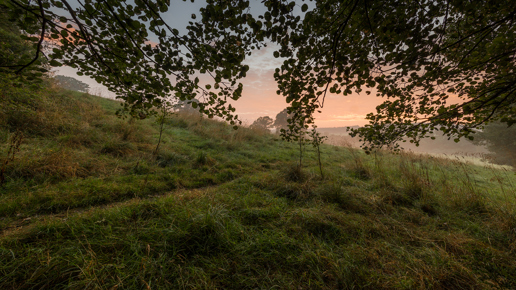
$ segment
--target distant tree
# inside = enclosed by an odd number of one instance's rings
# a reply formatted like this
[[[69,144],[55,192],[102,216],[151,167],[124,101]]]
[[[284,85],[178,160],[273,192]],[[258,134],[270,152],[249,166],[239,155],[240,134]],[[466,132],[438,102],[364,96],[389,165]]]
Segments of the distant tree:
[[[480,145],[485,145],[492,154],[493,162],[506,165],[516,166],[516,126],[507,127],[507,124],[499,122],[494,122],[485,126],[483,131],[476,134],[473,143]]]
[[[81,92],[87,93],[89,90],[89,85],[72,77],[62,75],[58,75],[53,78],[57,80],[57,81],[59,85],[60,86],[65,89]]]
[[[278,130],[287,128],[289,124],[288,119],[292,118],[292,114],[289,114],[287,110],[287,108],[286,108],[280,112],[276,115],[276,118],[272,126],[274,127]]]
[[[267,130],[271,128],[274,121],[273,119],[268,116],[263,116],[261,117],[260,117],[256,120],[255,120],[251,126],[253,128],[258,128],[262,129]]]

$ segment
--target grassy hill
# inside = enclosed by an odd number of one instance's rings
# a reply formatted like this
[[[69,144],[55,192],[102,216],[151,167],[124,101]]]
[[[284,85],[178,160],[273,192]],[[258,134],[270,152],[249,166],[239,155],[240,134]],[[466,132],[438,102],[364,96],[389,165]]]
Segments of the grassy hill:
[[[192,115],[173,114],[166,122],[159,154],[154,154],[160,126],[153,120],[118,119],[114,114],[119,102],[44,86],[36,90],[13,86],[0,79],[0,157],[4,181],[0,189],[0,289],[263,289],[340,289],[363,288],[378,289],[421,288],[444,289],[514,289],[516,285],[516,177],[512,172],[413,154],[395,155],[385,152],[365,156],[361,150],[330,146],[322,146],[323,178],[319,175],[314,149],[306,146],[302,171],[296,166],[299,146],[281,141],[277,136],[246,128],[234,130],[226,124]]]

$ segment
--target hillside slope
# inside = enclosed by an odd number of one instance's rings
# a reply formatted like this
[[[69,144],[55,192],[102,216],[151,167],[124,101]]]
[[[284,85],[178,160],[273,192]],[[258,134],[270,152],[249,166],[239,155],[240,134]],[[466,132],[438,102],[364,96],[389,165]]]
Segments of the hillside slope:
[[[385,151],[369,156],[356,149],[328,146],[322,146],[323,179],[319,174],[314,149],[305,147],[302,171],[295,165],[299,157],[298,146],[281,141],[277,136],[246,128],[234,130],[226,124],[191,115],[172,115],[166,120],[159,154],[154,154],[160,127],[154,120],[118,119],[114,114],[120,103],[84,94],[73,93],[48,86],[37,89],[14,87],[3,81],[0,89],[3,97],[0,101],[0,148],[4,181],[0,189],[0,289],[75,289],[82,288],[167,289],[198,288],[241,289],[253,288],[307,289],[341,289],[364,288],[377,289],[422,288],[443,289],[516,288],[516,252],[515,173],[412,154],[393,155]]]

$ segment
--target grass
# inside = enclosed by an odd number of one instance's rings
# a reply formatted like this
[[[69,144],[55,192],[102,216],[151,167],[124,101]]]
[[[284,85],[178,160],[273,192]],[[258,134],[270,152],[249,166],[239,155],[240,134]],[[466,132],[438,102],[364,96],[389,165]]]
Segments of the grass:
[[[315,151],[307,147],[304,167],[296,166],[297,146],[278,140],[277,136],[244,128],[234,131],[226,124],[191,115],[173,114],[166,122],[159,154],[153,154],[159,134],[158,125],[151,119],[140,121],[114,118],[119,103],[110,100],[48,88],[32,98],[25,114],[34,114],[31,123],[14,122],[9,114],[0,114],[1,136],[5,136],[0,146],[4,159],[13,132],[23,131],[24,139],[14,159],[5,169],[5,182],[0,188],[0,289],[144,288],[149,289],[205,288],[368,289],[511,289],[516,287],[516,262],[513,257],[516,249],[515,172],[422,155],[382,152],[369,156],[355,148],[321,146],[325,178],[320,177]],[[17,94],[9,94],[15,102]]]

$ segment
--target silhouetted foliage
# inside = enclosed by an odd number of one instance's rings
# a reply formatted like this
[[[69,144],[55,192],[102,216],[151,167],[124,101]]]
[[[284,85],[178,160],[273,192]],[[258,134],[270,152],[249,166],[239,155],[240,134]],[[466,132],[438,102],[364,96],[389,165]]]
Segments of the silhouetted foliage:
[[[38,81],[39,79],[47,70],[44,66],[45,60],[39,59],[32,61],[36,50],[33,47],[33,41],[38,37],[32,38],[22,34],[20,28],[13,21],[12,17],[5,8],[6,6],[0,1],[0,71],[1,77],[8,78],[7,73],[23,68],[25,70],[18,72],[18,78],[12,80],[13,84],[17,85],[17,81],[30,82]]]
[[[233,107],[228,103],[229,99],[239,100],[244,86],[238,81],[245,76],[249,68],[244,62],[245,58],[268,43],[278,45],[273,57],[284,60],[273,76],[279,85],[277,93],[285,97],[291,116],[288,129],[281,132],[287,140],[297,140],[314,121],[314,114],[322,108],[327,93],[346,95],[363,92],[388,98],[366,117],[371,123],[350,133],[361,137],[367,150],[398,142],[407,137],[417,144],[421,138],[440,130],[449,137],[468,137],[487,121],[499,121],[509,124],[516,123],[516,63],[514,48],[516,44],[516,1],[466,1],[458,0],[412,1],[387,0],[377,1],[355,0],[335,0],[313,1],[268,0],[252,2],[265,9],[250,9],[250,0],[207,1],[197,14],[193,14],[184,34],[167,23],[163,17],[171,5],[169,0],[147,0],[130,2],[110,0],[100,1],[84,0],[74,7],[66,0],[49,0],[27,1],[10,0],[1,2],[2,8],[27,36],[23,37],[35,45],[33,58],[15,59],[1,65],[2,69],[18,73],[41,60],[44,39],[58,43],[51,52],[45,52],[51,66],[68,65],[103,84],[125,101],[125,110],[135,114],[152,112],[171,96],[182,101],[198,99],[197,109],[210,117],[219,116],[233,125],[240,123]],[[449,96],[459,96],[460,102],[448,102]],[[254,16],[251,11],[266,11]]]
[[[516,166],[516,126],[508,127],[505,123],[495,122],[496,123],[491,123],[485,126],[482,132],[477,133],[473,142],[478,145],[485,145],[490,152],[492,152],[493,162],[506,165]]]

